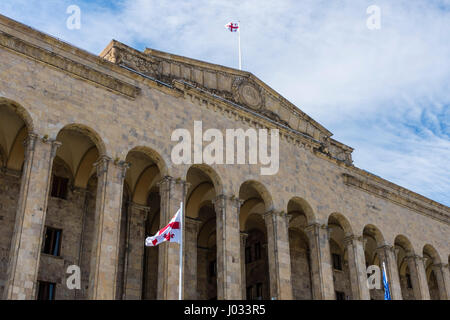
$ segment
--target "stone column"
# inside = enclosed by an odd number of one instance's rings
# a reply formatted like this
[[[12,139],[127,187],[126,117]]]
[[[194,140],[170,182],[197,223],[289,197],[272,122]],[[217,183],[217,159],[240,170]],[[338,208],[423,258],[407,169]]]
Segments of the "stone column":
[[[448,264],[444,264],[440,263],[441,264],[435,264],[432,266],[433,270],[435,273],[438,285],[440,300],[450,300],[450,276],[449,271]]]
[[[383,261],[385,262],[387,277],[388,279],[390,292],[392,300],[403,300],[401,289],[398,267],[395,250],[393,246],[385,245],[384,246],[377,248],[377,252],[380,258],[381,270],[382,272],[382,265]]]
[[[157,297],[158,300],[178,300],[179,296],[179,244],[175,243],[165,242],[159,245],[158,272]],[[184,180],[166,176],[159,183],[161,199],[160,214],[160,228],[165,227],[174,216],[179,209],[182,201],[185,207],[185,200],[187,189],[187,184]]]
[[[270,211],[265,214],[264,218],[267,230],[269,270],[270,284],[270,297],[279,300],[292,300],[293,298],[291,276],[291,268],[288,229],[288,216],[284,213]]]
[[[200,220],[191,218],[186,216],[185,218],[184,241],[184,299],[189,300],[198,300],[197,289],[197,240],[199,229],[202,223]]]
[[[48,196],[50,189],[50,185],[53,160],[56,154],[56,150],[61,144],[56,141],[39,138],[36,134],[30,134],[25,143],[25,157],[22,175],[19,199],[13,236],[11,244],[4,294],[4,299],[21,300],[31,300],[36,298],[37,286],[37,277],[47,208]]]
[[[241,267],[241,279],[242,299],[245,300],[246,298],[246,267],[245,256],[246,242],[248,237],[248,233],[242,232],[240,234],[240,240],[241,240],[240,244],[241,260],[240,259]]]
[[[412,285],[413,287],[414,296],[416,300],[430,300],[430,296],[424,263],[424,259],[418,255],[410,254],[406,258],[410,272]]]
[[[101,156],[98,161],[94,164],[97,170],[98,183],[97,188],[95,217],[94,220],[94,233],[90,264],[89,287],[88,295],[89,299],[96,300],[113,300],[116,296],[116,284],[118,269],[119,245],[120,229],[122,209],[123,184],[128,164],[124,162],[113,162],[108,156]]]
[[[150,208],[146,206],[139,205],[134,203],[130,203],[128,209],[127,234],[126,261],[124,271],[124,300],[138,300],[142,299],[143,268],[145,244],[145,223],[147,219]]]
[[[214,201],[214,205],[216,213],[217,255],[217,282],[218,300],[238,300],[242,299],[242,293],[241,264],[239,216],[241,201],[234,196],[218,195]]]
[[[321,225],[318,223],[314,223],[309,225],[304,229],[308,237],[310,248],[311,273],[313,300],[334,300],[335,298],[333,275],[329,242],[329,228],[325,225]]]
[[[364,251],[364,246],[362,237],[349,236],[349,237],[344,238],[344,243],[346,246],[348,254],[348,261],[352,294],[353,300],[370,300],[370,294],[369,289],[367,285],[367,276]]]

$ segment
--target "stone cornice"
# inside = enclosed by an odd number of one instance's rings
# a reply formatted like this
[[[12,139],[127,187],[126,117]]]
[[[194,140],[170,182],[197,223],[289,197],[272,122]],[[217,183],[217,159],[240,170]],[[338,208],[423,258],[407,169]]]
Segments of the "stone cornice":
[[[396,204],[407,208],[445,223],[450,224],[450,209],[443,205],[428,199],[408,190],[380,178],[367,176],[366,178],[358,177],[347,173],[343,173],[344,183],[349,186],[357,188],[381,198],[386,199]]]
[[[110,91],[120,94],[133,99],[140,93],[140,88],[113,77],[103,72],[94,69],[84,64],[75,61],[56,53],[30,43],[4,32],[0,30],[0,46],[4,47],[13,52],[18,53],[39,62],[44,63],[69,74],[76,78],[84,80],[103,87]]]

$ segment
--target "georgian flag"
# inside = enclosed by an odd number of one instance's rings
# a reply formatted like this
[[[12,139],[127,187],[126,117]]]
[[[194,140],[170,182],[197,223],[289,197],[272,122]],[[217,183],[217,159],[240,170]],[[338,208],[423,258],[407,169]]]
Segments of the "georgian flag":
[[[157,234],[152,237],[147,237],[145,241],[145,246],[156,246],[166,241],[171,242],[181,243],[180,229],[181,227],[181,214],[182,208],[180,208],[172,219],[167,226],[160,230]]]
[[[231,22],[224,26],[230,31],[233,32],[237,32],[239,29],[239,25],[240,24]]]

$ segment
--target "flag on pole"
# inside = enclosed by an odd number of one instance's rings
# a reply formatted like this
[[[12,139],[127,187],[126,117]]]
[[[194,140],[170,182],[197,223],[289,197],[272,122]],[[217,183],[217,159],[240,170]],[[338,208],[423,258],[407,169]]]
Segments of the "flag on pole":
[[[147,237],[145,241],[145,246],[156,246],[166,241],[171,242],[179,243],[180,244],[182,240],[181,231],[181,216],[182,208],[180,208],[172,219],[167,226],[160,230],[157,234],[152,237]]]
[[[226,28],[231,32],[237,32],[239,29],[239,23],[235,23],[231,22],[227,24],[226,23],[225,28]]]
[[[240,22],[236,23],[231,22],[225,25],[225,27],[231,32],[237,32],[238,34],[238,44],[239,66],[239,70],[242,70],[242,62],[241,45],[241,41],[240,32],[241,34],[240,27]]]
[[[386,273],[385,267],[385,263],[383,261],[383,276],[384,294],[384,300],[392,300],[391,297],[390,292],[389,285]]]

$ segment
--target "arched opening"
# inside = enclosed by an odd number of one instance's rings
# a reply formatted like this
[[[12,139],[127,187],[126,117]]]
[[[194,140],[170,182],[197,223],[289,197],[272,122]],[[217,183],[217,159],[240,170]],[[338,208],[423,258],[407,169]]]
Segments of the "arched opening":
[[[241,242],[241,256],[245,257],[241,262],[243,277],[243,291],[245,287],[243,297],[248,300],[267,300],[271,297],[270,287],[269,268],[267,244],[267,230],[263,216],[267,212],[271,209],[272,205],[271,199],[266,189],[260,183],[252,181],[247,181],[240,186],[239,198],[242,202],[239,220],[241,233],[245,235],[245,242]]]
[[[116,299],[138,299],[153,300],[157,299],[157,292],[159,247],[145,247],[145,238],[154,235],[160,228],[160,192],[158,184],[162,177],[165,166],[160,156],[152,150],[144,147],[138,147],[129,151],[125,160],[129,165],[125,178],[124,187],[124,201],[120,232],[119,260],[118,281]]]
[[[394,247],[396,251],[397,257],[397,262],[401,289],[402,295],[403,300],[415,300],[414,289],[413,290],[414,283],[411,272],[408,262],[408,257],[415,254],[411,243],[408,238],[402,235],[398,235],[394,241]]]
[[[311,208],[307,202],[300,198],[294,198],[289,201],[287,209],[288,215],[290,216],[289,229],[289,241],[291,264],[293,299],[296,300],[308,300],[313,299],[312,286],[310,247],[308,239],[305,232],[305,227],[314,221],[314,216]]]
[[[329,216],[328,223],[328,227],[331,229],[329,241],[334,284],[336,299],[339,300],[351,300],[352,296],[350,280],[350,276],[347,251],[344,242],[345,238],[353,234],[348,220],[342,215],[337,213],[334,213]]]
[[[92,244],[94,236],[94,226],[96,206],[97,178],[95,164],[100,157],[99,142],[96,134],[88,128],[78,125],[71,125],[62,129],[59,133],[56,140],[61,142],[53,162],[47,211],[44,228],[44,240],[42,244],[38,275],[38,299],[46,299],[45,293],[51,288],[55,300],[80,299],[86,299],[88,295],[88,290]],[[76,265],[81,267],[81,290],[71,290],[66,286],[65,279],[60,276],[65,274],[68,265]]]
[[[185,243],[184,298],[197,300],[217,300],[217,249],[215,200],[222,188],[221,180],[215,171],[207,165],[195,165],[190,167],[186,175],[186,180],[189,185],[186,204],[185,235]]]
[[[433,246],[426,244],[423,249],[423,255],[426,275],[428,286],[430,296],[430,300],[440,300],[439,288],[436,271],[433,265],[439,265],[441,261],[439,255]]]
[[[364,253],[366,266],[366,271],[369,266],[374,265],[379,267],[381,272],[382,268],[382,264],[380,258],[378,254],[377,249],[384,245],[384,238],[381,232],[376,226],[372,225],[366,225],[363,230]],[[380,282],[376,284],[375,288],[369,290],[371,300],[384,300],[384,289],[382,284],[382,280],[380,277]]]
[[[16,213],[20,195],[22,171],[25,155],[24,141],[32,130],[31,118],[22,108],[13,102],[0,97],[0,222],[0,232],[1,236],[0,245],[0,297],[2,297],[5,283],[12,237],[15,225]]]

